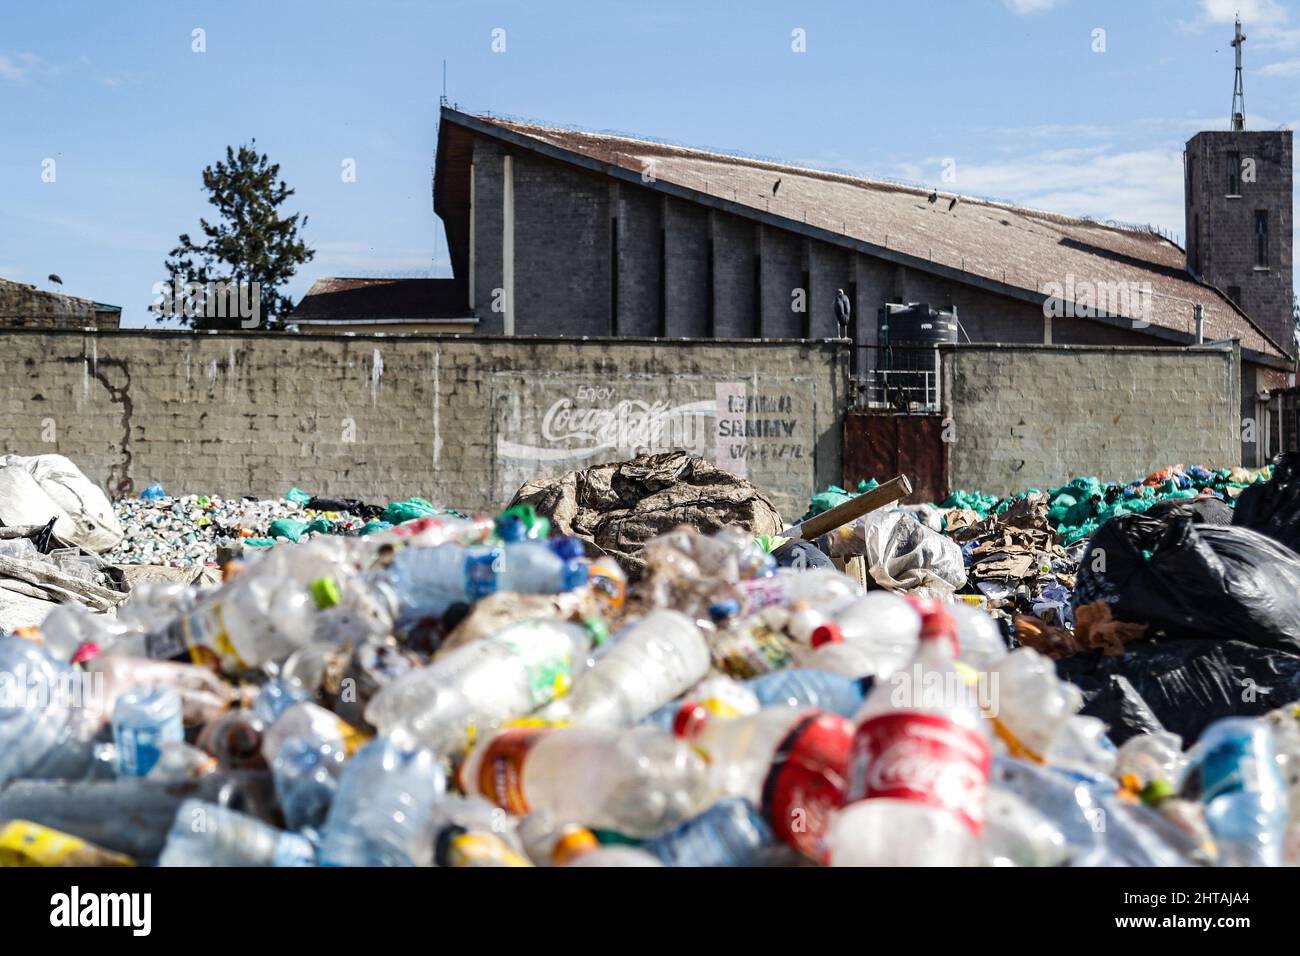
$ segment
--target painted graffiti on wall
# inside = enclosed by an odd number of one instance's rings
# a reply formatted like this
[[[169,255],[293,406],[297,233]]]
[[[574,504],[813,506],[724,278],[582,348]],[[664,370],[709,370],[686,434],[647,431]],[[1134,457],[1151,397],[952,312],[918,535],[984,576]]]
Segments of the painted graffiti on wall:
[[[628,375],[597,382],[532,373],[494,375],[495,483],[499,497],[509,497],[527,479],[579,469],[597,463],[628,458],[640,453],[685,449],[709,459],[734,474],[763,483],[764,472],[777,477],[776,485],[789,484],[791,464],[796,467],[797,481],[807,481],[800,469],[812,470],[813,419],[811,401],[795,392],[788,381],[773,389],[761,382],[724,382],[688,377],[674,377],[667,391],[662,378]]]

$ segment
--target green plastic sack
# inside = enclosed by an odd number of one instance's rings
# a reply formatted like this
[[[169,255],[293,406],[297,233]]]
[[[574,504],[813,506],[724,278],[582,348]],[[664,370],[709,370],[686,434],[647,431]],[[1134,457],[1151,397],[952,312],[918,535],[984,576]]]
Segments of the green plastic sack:
[[[285,499],[292,503],[305,506],[313,497],[309,494],[296,487],[292,487],[285,495]]]
[[[271,539],[282,538],[297,542],[308,529],[307,523],[287,518],[280,518],[271,523],[268,530],[268,535]]]
[[[414,497],[403,501],[390,503],[383,513],[382,518],[394,526],[413,519],[436,516],[441,511],[427,500],[418,497]]]

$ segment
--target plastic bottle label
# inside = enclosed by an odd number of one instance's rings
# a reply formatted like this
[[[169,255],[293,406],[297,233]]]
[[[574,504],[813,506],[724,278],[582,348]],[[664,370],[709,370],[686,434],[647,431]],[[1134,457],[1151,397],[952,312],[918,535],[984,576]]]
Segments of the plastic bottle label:
[[[146,655],[155,659],[172,659],[183,658],[188,654],[192,663],[211,667],[214,663],[232,670],[243,670],[249,668],[231,643],[224,621],[220,604],[211,604],[199,608],[173,622],[165,629],[146,636]]]
[[[740,582],[740,588],[744,595],[746,610],[750,615],[767,607],[780,605],[784,603],[787,591],[785,581],[777,577],[769,577]]]
[[[977,836],[982,828],[985,796],[991,765],[991,755],[987,742],[978,734],[939,716],[909,712],[884,714],[867,720],[859,726],[853,745],[853,766],[862,798],[885,798],[914,801],[945,810],[953,814]]]
[[[836,715],[814,712],[798,722],[779,747],[763,788],[762,810],[777,837],[810,858],[823,859],[825,851],[821,843],[831,815],[842,804],[847,782],[847,770],[854,734],[852,722]]]
[[[161,746],[166,741],[184,741],[184,732],[180,714],[174,719],[159,725],[147,726],[120,726],[116,728],[119,762],[119,772],[124,776],[142,777],[148,774],[157,763],[161,755]]]
[[[471,552],[466,555],[464,566],[466,594],[470,602],[475,602],[496,592],[502,565],[501,561],[502,553],[497,547],[480,552]]]
[[[535,709],[545,705],[567,693],[572,683],[572,658],[568,650],[547,652],[535,642],[516,641],[508,637],[496,636],[489,639],[509,649],[519,657],[525,669],[531,707]]]
[[[478,789],[483,796],[515,815],[524,815],[531,812],[523,788],[523,775],[526,759],[532,747],[542,739],[546,728],[526,727],[510,729],[499,734],[488,743],[479,770]]]
[[[1206,752],[1198,771],[1200,790],[1197,798],[1205,804],[1223,795],[1240,792],[1259,793],[1262,789],[1262,782],[1254,751],[1252,737],[1244,735],[1223,740]]]
[[[454,867],[533,867],[532,863],[519,855],[498,837],[488,834],[464,833],[452,839],[449,843],[447,851],[447,865]]]

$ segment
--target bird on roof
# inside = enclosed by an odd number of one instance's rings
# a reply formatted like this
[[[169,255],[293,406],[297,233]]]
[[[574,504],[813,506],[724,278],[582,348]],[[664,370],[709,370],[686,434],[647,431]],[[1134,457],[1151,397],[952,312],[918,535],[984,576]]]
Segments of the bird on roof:
[[[48,277],[48,281],[54,284],[63,285],[63,280],[56,274],[50,274]]]
[[[932,205],[937,201],[938,197],[937,189],[927,197],[927,202]]]
[[[954,209],[958,202],[958,199],[955,195],[950,202],[948,208],[950,212]]]
[[[781,184],[782,179],[778,178],[775,182],[772,188],[772,195],[775,196]]]

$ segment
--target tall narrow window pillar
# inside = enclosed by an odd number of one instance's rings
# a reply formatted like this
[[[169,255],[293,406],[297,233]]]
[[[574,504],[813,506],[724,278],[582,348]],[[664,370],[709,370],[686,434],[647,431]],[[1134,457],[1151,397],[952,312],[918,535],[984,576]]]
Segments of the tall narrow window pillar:
[[[509,336],[515,334],[514,259],[514,235],[515,217],[513,187],[513,157],[507,154],[503,160],[503,233],[502,280],[504,303],[503,332]]]

